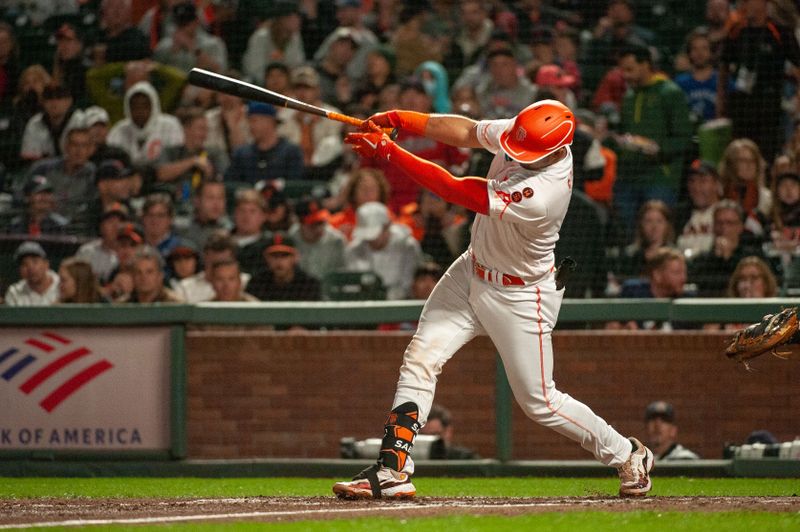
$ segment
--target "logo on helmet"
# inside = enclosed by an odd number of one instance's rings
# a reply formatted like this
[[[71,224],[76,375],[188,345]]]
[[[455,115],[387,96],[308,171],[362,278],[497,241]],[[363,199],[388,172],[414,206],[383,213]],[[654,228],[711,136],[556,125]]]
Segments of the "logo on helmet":
[[[518,127],[515,135],[515,139],[519,142],[523,142],[525,139],[527,135],[527,131],[522,127]]]

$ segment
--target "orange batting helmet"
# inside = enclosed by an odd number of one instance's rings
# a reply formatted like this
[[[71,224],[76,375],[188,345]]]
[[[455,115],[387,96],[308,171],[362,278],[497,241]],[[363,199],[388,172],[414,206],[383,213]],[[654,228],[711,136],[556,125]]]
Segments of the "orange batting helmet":
[[[543,100],[531,104],[518,114],[509,128],[501,134],[500,143],[503,150],[510,158],[521,163],[532,163],[552,153],[561,147],[572,144],[576,124],[574,116],[571,110],[559,101],[553,100]]]

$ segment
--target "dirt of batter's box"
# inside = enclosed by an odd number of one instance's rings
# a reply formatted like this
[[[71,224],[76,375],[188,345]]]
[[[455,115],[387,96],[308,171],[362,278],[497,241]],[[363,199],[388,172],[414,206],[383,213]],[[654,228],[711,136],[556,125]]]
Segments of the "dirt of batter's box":
[[[403,518],[455,515],[515,515],[546,512],[589,511],[594,510],[628,512],[637,510],[701,512],[737,511],[800,512],[800,497],[666,497],[624,498],[597,496],[591,497],[503,498],[448,498],[420,497],[406,501],[366,500],[354,501],[339,500],[333,497],[263,497],[184,499],[155,499],[49,498],[0,500],[0,525],[76,521],[109,520],[108,525],[117,522],[190,522],[255,520],[259,522],[338,519],[369,516],[388,516],[404,514]]]

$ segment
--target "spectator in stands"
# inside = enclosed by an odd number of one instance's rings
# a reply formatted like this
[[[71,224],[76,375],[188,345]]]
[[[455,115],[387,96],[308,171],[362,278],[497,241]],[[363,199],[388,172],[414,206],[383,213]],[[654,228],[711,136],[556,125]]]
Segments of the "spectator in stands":
[[[414,76],[420,79],[425,90],[432,102],[432,111],[435,113],[449,113],[453,110],[449,92],[449,82],[448,75],[442,64],[434,61],[425,61],[418,66],[414,72]]]
[[[463,175],[468,161],[469,155],[468,151],[458,148],[418,135],[401,130],[397,136],[396,142],[401,146],[417,156],[433,162],[445,168],[455,175]],[[391,189],[387,204],[393,213],[399,213],[405,205],[415,202],[422,188],[406,176],[397,166],[383,162],[365,162],[364,165],[376,165],[384,174]],[[409,78],[402,83],[399,108],[422,113],[432,113],[432,102],[421,81],[415,78]]]
[[[19,49],[15,33],[13,27],[6,22],[0,22],[0,107],[5,107],[10,104],[15,94],[20,72],[19,53]]]
[[[661,200],[649,200],[642,205],[639,211],[636,234],[633,242],[624,248],[618,264],[615,268],[615,272],[622,278],[640,277],[644,272],[646,264],[665,247],[673,247],[675,242],[674,229],[672,223],[672,214],[670,208]]]
[[[387,290],[387,300],[405,299],[409,296],[414,272],[421,261],[422,256],[419,244],[411,235],[407,227],[392,222],[387,206],[379,202],[369,202],[359,206],[356,212],[356,226],[353,232],[353,239],[346,249],[345,256],[345,268],[351,271],[371,271],[379,276]]]
[[[90,68],[87,74],[87,87],[92,101],[106,110],[115,124],[125,117],[125,106],[127,90],[131,88],[140,82],[150,83],[156,90],[162,111],[171,112],[178,106],[186,83],[187,73],[174,67],[155,62],[147,60],[113,63],[99,67]]]
[[[430,6],[427,2],[406,2],[401,8],[398,25],[391,34],[389,42],[394,49],[396,54],[395,73],[401,78],[414,74],[415,69],[420,65],[427,62],[442,63],[444,54],[443,42],[429,34],[428,23],[431,17]]]
[[[772,207],[772,195],[766,184],[766,175],[767,165],[757,144],[748,138],[737,138],[726,147],[719,165],[723,186],[723,194],[725,198],[733,200],[741,206],[746,216],[746,228],[755,234],[759,235],[763,234],[763,224]]]
[[[194,1],[188,0],[181,0],[173,5],[171,12],[175,28],[171,35],[165,36],[160,40],[153,52],[154,59],[164,64],[170,65],[182,70],[187,71],[195,67],[220,72],[227,69],[227,50],[222,40],[218,37],[208,34],[201,26]]]
[[[544,90],[551,92],[556,100],[560,101],[572,109],[577,109],[578,105],[575,93],[569,88],[575,84],[575,78],[565,72],[558,64],[549,63],[541,66],[536,70],[535,77],[535,85]],[[545,99],[539,94],[538,99]]]
[[[330,50],[334,48],[342,38],[351,40],[355,47],[350,60],[344,63],[348,81],[352,82],[363,78],[366,62],[365,58],[370,49],[379,44],[377,37],[364,23],[364,13],[361,0],[336,0],[335,18],[339,25],[334,31],[327,35],[314,54],[313,60],[322,64],[329,55]],[[325,91],[323,87],[323,100],[339,106],[343,102],[325,97]],[[339,56],[337,51],[333,56]],[[310,52],[311,48],[306,47]]]
[[[293,222],[293,209],[285,193],[270,185],[265,185],[260,191],[266,202],[266,220],[262,226],[265,231],[272,232],[278,231],[287,232]]]
[[[648,260],[645,269],[645,278],[629,279],[624,282],[621,289],[620,298],[675,298],[684,296],[687,279],[687,267],[685,258],[681,252],[672,248],[663,247]],[[624,324],[617,322],[610,322],[606,324],[605,329],[621,329],[671,330],[679,327],[668,322],[661,322],[649,321],[630,321]]]
[[[26,67],[20,75],[13,102],[15,118],[22,121],[23,129],[28,120],[38,113],[43,111],[42,101],[45,88],[52,85],[52,78],[45,68],[37,64]]]
[[[459,446],[453,443],[454,426],[451,411],[440,404],[434,403],[431,407],[427,420],[418,433],[422,435],[439,436],[441,440],[440,444],[432,446],[430,455],[428,458],[436,460],[461,460],[476,459],[480,458],[475,452],[465,447]]]
[[[774,197],[769,235],[771,242],[772,251],[782,254],[796,255],[800,245],[800,175],[792,172],[778,174],[773,181],[773,189]],[[788,261],[797,264],[797,258],[794,257]]]
[[[800,49],[793,29],[788,28],[771,19],[768,10],[768,0],[749,0],[739,3],[737,12],[732,15],[728,28],[727,38],[722,43],[717,101],[719,115],[731,117],[734,138],[746,137],[753,140],[767,160],[773,160],[782,143],[781,126],[783,111],[781,107],[781,97],[783,93],[785,65],[787,61],[792,64],[795,70],[800,67]]]
[[[263,251],[266,269],[252,277],[246,291],[263,301],[318,301],[321,297],[320,282],[306,273],[299,265],[299,253],[292,240],[283,233],[277,232],[272,235]]]
[[[278,129],[278,134],[302,149],[304,169],[303,179],[328,181],[341,161],[343,150],[343,123],[323,118],[319,116],[286,108],[281,110],[281,120]],[[339,113],[342,111],[320,100],[319,75],[311,66],[300,66],[292,71],[291,79],[292,93],[298,100]]]
[[[476,95],[481,102],[486,119],[503,119],[515,116],[520,111],[536,99],[537,89],[521,72],[520,65],[513,52],[510,48],[499,48],[487,53],[488,75],[481,78],[476,87]]]
[[[173,231],[173,226],[175,213],[173,203],[168,195],[161,193],[153,193],[147,197],[143,206],[141,217],[144,241],[147,245],[157,249],[163,258],[167,257],[173,248],[182,241]]]
[[[235,259],[224,259],[214,263],[211,269],[211,283],[215,295],[212,301],[223,302],[255,302],[259,301],[256,297],[244,291],[244,287],[242,279],[246,275],[240,271],[239,264]]]
[[[644,47],[626,48],[620,57],[619,64],[624,77],[630,88],[622,104],[620,131],[622,136],[618,137],[617,148],[619,167],[614,193],[616,211],[625,231],[629,234],[633,228],[636,214],[642,203],[650,199],[660,199],[673,208],[677,201],[684,155],[691,133],[688,108],[685,93],[664,75],[655,70],[649,50]]]
[[[43,111],[33,116],[27,123],[23,132],[20,156],[27,161],[33,161],[48,157],[61,155],[67,132],[71,129],[77,127],[84,127],[82,123],[83,116],[81,112],[76,113],[73,107],[73,99],[67,88],[56,84],[50,84],[43,89],[42,96],[42,103]]]
[[[188,204],[192,196],[198,189],[203,181],[212,180],[226,171],[228,163],[228,158],[226,153],[215,148],[209,148],[205,146],[208,134],[208,123],[203,110],[197,107],[178,109],[177,116],[183,128],[184,144],[166,147],[162,150],[158,160],[156,174],[160,187],[170,192],[178,204]]]
[[[166,259],[167,269],[172,274],[169,282],[172,289],[177,293],[181,293],[181,282],[198,274],[200,267],[200,254],[194,243],[187,241],[183,241],[173,248]]]
[[[164,286],[164,259],[157,249],[145,245],[136,254],[133,259],[133,291],[125,302],[145,304],[154,303],[179,303],[184,302],[174,292]]]
[[[114,249],[117,256],[118,269],[132,266],[134,257],[144,244],[143,230],[139,228],[134,224],[130,222],[124,222],[120,224],[117,235],[117,243]]]
[[[425,262],[415,270],[413,280],[411,294],[411,299],[427,300],[436,284],[442,276],[444,271],[442,267],[436,263],[432,262]]]
[[[299,6],[292,2],[274,2],[270,15],[270,19],[251,34],[248,40],[247,48],[242,59],[242,67],[245,75],[254,83],[260,83],[263,78],[267,64],[279,60],[291,68],[303,65],[306,60],[306,56],[300,32],[300,25]]]
[[[714,243],[710,250],[697,256],[691,263],[690,278],[697,284],[700,296],[710,297],[721,297],[724,293],[728,280],[741,259],[749,255],[762,256],[758,247],[754,246],[752,238],[746,237],[744,229],[744,214],[741,206],[732,200],[722,200],[715,206],[713,214],[713,223]]]
[[[479,54],[488,43],[494,29],[494,25],[484,2],[476,0],[471,0],[460,3],[459,32],[453,40],[460,50],[463,61],[462,66],[466,67],[477,62]]]
[[[133,26],[131,12],[132,0],[102,0],[100,22],[103,32],[93,52],[94,64],[99,65],[107,63],[122,62],[145,59],[151,56],[151,48],[145,35],[137,28]]]
[[[120,204],[127,206],[130,198],[132,189],[131,176],[131,170],[123,165],[122,161],[114,160],[107,160],[100,163],[95,173],[96,193],[97,199],[89,208],[87,232],[94,234],[94,229],[98,227],[101,216],[110,208]]]
[[[59,296],[57,302],[62,304],[71,303],[77,303],[82,304],[107,302],[101,292],[98,281],[89,263],[74,257],[70,257],[61,262],[58,273],[59,279]]]
[[[265,88],[281,94],[287,94],[290,90],[290,69],[283,61],[273,61],[266,65],[264,72],[264,81],[263,83]]]
[[[53,77],[56,84],[66,87],[70,94],[76,98],[76,103],[79,108],[85,108],[89,102],[86,90],[86,75],[88,64],[84,51],[84,38],[77,26],[71,23],[65,22],[55,32],[56,49],[53,67]]]
[[[384,44],[372,49],[365,58],[367,62],[365,76],[355,90],[355,101],[366,108],[378,111],[378,98],[381,90],[390,85],[396,83],[396,77],[394,71],[394,67],[396,63],[396,54],[391,46]]]
[[[225,174],[226,180],[243,181],[253,185],[262,180],[269,182],[279,179],[288,180],[302,179],[303,173],[303,154],[299,147],[279,135],[277,127],[279,120],[276,108],[269,104],[251,101],[248,105],[248,119],[253,142],[237,149],[233,154],[230,165]]]
[[[225,153],[230,158],[235,150],[252,142],[247,116],[247,108],[240,98],[224,93],[215,93],[218,106],[205,112],[208,128],[208,132],[205,143],[206,150],[215,150]],[[241,77],[240,73],[229,70],[226,74],[237,79]]]
[[[635,16],[634,7],[631,0],[612,0],[607,3],[607,8],[604,16],[598,18],[590,39],[586,44],[581,62],[581,68],[585,86],[590,90],[595,90],[599,81],[606,72],[612,68],[625,49],[631,46],[645,47],[652,43],[654,36],[652,32],[635,24]]]
[[[353,172],[341,192],[344,205],[342,209],[331,216],[329,223],[344,234],[348,241],[352,239],[352,233],[356,223],[356,211],[358,207],[367,202],[379,202],[387,205],[390,195],[390,187],[382,171],[372,168],[362,168]]]
[[[3,231],[13,234],[26,234],[35,237],[42,235],[62,235],[67,232],[69,220],[55,212],[56,204],[53,186],[45,176],[35,175],[24,185],[25,203],[25,212],[11,220],[9,226]]]
[[[720,45],[727,35],[728,29],[728,23],[731,13],[731,4],[730,0],[706,0],[705,25],[708,29],[709,37],[713,46],[715,55],[719,56],[719,49]]]
[[[266,201],[262,194],[253,189],[241,189],[236,192],[236,201],[234,211],[234,228],[231,235],[236,243],[238,248],[236,256],[241,269],[245,272],[252,274],[263,268],[264,262],[262,252],[266,244],[263,227],[266,220]]]
[[[690,65],[690,71],[678,74],[675,78],[675,83],[683,90],[687,97],[692,123],[696,126],[716,117],[716,106],[718,75],[711,41],[707,28],[699,27],[694,30],[686,37],[686,51]]]
[[[73,128],[66,132],[63,155],[38,161],[32,165],[29,171],[30,176],[45,176],[53,187],[56,199],[56,211],[76,225],[73,229],[85,232],[90,203],[96,198],[95,185],[95,166],[89,160],[93,148],[87,128]]]
[[[134,269],[132,265],[122,267],[115,271],[110,282],[101,288],[102,292],[109,301],[113,303],[119,303],[126,302],[130,297],[134,289]]]
[[[691,164],[688,172],[687,181],[688,199],[680,204],[676,211],[675,227],[678,234],[677,245],[689,259],[711,249],[714,238],[712,229],[713,223],[713,212],[716,204],[722,197],[722,184],[721,179],[714,165],[708,162],[697,159]]]
[[[33,116],[42,111],[41,100],[41,95],[44,89],[50,82],[50,77],[46,70],[40,65],[33,65],[24,69],[19,76],[17,83],[8,86],[9,100],[0,101],[0,158],[8,170],[16,170],[25,162],[20,156],[21,137],[28,122]],[[0,28],[0,42],[3,33]]]
[[[203,247],[202,255],[203,271],[192,276],[181,280],[176,291],[181,298],[188,303],[194,303],[212,300],[216,296],[211,282],[213,266],[218,262],[226,260],[235,260],[237,249],[235,241],[227,233],[220,232],[210,236]],[[249,273],[241,273],[241,286],[246,287],[251,277]]]
[[[194,216],[190,225],[180,231],[182,237],[195,243],[199,246],[204,246],[206,241],[212,233],[219,232],[229,233],[233,226],[226,212],[226,192],[224,183],[220,181],[202,181],[193,199],[194,207]]]
[[[105,208],[100,217],[98,229],[99,237],[84,244],[79,248],[75,256],[89,263],[95,275],[99,280],[101,284],[107,284],[111,279],[111,275],[119,266],[117,253],[119,229],[129,220],[129,211],[123,204],[113,203]]]
[[[418,201],[407,205],[403,208],[397,221],[409,227],[413,236],[420,244],[422,252],[442,267],[448,267],[455,258],[465,250],[466,245],[461,239],[463,231],[461,226],[467,221],[464,216],[455,211],[451,204],[427,190],[420,190]]]
[[[125,118],[113,126],[108,136],[108,144],[117,146],[125,150],[130,156],[134,164],[150,163],[157,161],[162,150],[167,147],[180,145],[184,143],[183,131],[178,120],[173,116],[162,112],[158,94],[152,85],[145,80],[132,85],[126,92],[124,102]]]
[[[698,455],[677,442],[678,428],[675,422],[674,409],[672,405],[663,401],[656,401],[649,404],[645,411],[645,423],[647,434],[646,445],[653,451],[656,460],[663,461],[686,460],[694,460],[699,459]]]
[[[93,153],[90,159],[97,167],[102,161],[111,159],[120,161],[126,167],[130,167],[131,164],[130,157],[126,151],[121,148],[107,145],[107,139],[110,127],[110,118],[108,112],[100,106],[95,105],[89,107],[84,110],[84,115],[85,125],[89,130],[90,139],[94,146]]]
[[[323,207],[320,201],[315,198],[306,197],[300,200],[295,206],[296,221],[287,233],[292,240],[300,255],[299,265],[305,272],[319,280],[323,279],[327,273],[343,269],[345,265],[344,254],[347,241],[343,234],[331,226],[328,222],[330,215],[329,211]]]
[[[355,56],[360,44],[351,28],[339,26],[326,40],[331,42],[326,49],[324,55],[320,56],[315,67],[320,75],[320,96],[322,100],[338,107],[344,108],[352,99],[352,82],[347,73],[348,66],[357,62]]]
[[[770,267],[763,259],[755,256],[748,256],[740,260],[730,278],[727,289],[727,297],[748,298],[765,298],[778,296],[777,280]]]
[[[49,261],[43,247],[37,242],[29,241],[21,244],[14,253],[14,261],[18,266],[21,280],[9,287],[5,295],[5,304],[9,306],[44,306],[53,304],[58,299],[59,289],[59,279],[56,273],[49,269]]]

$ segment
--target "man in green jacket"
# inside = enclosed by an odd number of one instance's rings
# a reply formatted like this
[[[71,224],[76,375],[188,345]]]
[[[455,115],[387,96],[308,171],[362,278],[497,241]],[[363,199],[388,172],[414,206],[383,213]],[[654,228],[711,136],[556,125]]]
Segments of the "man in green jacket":
[[[691,134],[688,103],[684,92],[664,74],[655,70],[649,48],[632,45],[620,54],[619,65],[629,88],[622,103],[620,133],[614,136],[615,150],[618,155],[618,175],[614,190],[614,203],[617,215],[624,231],[629,236],[633,235],[636,216],[640,205],[651,199],[660,199],[672,208],[677,201],[684,160]]]

